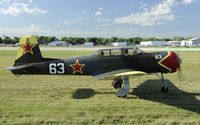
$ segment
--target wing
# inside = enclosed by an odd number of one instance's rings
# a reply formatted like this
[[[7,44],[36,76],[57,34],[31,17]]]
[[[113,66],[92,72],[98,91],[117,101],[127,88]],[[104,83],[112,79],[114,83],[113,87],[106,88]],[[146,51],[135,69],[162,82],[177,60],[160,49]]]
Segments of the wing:
[[[145,75],[147,75],[147,73],[142,71],[135,71],[131,69],[125,69],[121,70],[118,70],[110,72],[104,73],[94,76],[97,80],[98,79],[102,80],[105,79],[103,80],[108,79],[109,80],[110,79],[111,80],[116,79],[120,79],[122,77],[135,77]]]

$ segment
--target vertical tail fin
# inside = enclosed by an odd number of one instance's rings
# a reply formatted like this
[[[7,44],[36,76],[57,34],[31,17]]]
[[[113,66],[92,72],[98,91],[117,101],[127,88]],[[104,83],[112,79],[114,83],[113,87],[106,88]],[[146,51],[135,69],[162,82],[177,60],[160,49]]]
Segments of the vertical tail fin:
[[[23,36],[25,37],[21,37],[19,43],[17,54],[15,62],[15,66],[18,65],[20,65],[28,63],[41,62],[43,58],[41,54],[37,40],[35,36]]]

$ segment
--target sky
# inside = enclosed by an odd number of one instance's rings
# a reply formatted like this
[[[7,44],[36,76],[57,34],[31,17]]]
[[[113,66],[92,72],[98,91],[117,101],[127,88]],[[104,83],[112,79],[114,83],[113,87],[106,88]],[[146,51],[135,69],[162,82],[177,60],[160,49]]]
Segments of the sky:
[[[44,35],[60,37],[66,36],[67,37],[122,37],[126,38],[133,37],[172,37],[176,36],[191,37],[196,37],[200,36],[200,0],[0,0],[0,36],[20,36],[33,34],[36,35]]]

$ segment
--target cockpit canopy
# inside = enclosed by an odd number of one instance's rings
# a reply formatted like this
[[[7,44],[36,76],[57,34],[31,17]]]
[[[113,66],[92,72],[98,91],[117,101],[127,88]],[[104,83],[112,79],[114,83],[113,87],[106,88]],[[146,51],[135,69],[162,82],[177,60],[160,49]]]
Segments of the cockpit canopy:
[[[119,48],[105,49],[101,49],[95,52],[97,53],[94,55],[103,56],[111,56],[126,55],[124,56],[133,55],[143,54],[146,52],[144,52],[138,48],[136,47],[133,47],[129,48]]]

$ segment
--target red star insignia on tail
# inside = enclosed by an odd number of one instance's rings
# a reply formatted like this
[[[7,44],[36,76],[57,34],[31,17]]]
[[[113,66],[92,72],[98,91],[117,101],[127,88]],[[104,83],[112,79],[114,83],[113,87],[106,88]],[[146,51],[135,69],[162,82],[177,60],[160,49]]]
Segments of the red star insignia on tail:
[[[73,73],[74,75],[77,71],[78,72],[82,74],[83,73],[82,68],[86,65],[84,64],[80,64],[78,58],[75,63],[75,64],[68,65],[73,68]]]
[[[21,44],[20,47],[23,48],[24,52],[22,53],[24,54],[28,52],[32,54],[33,54],[33,50],[32,50],[35,45],[36,44],[30,44],[30,42],[28,38],[27,39],[25,44]]]

